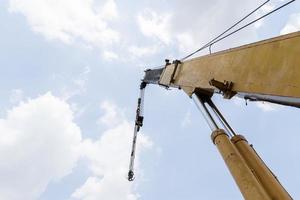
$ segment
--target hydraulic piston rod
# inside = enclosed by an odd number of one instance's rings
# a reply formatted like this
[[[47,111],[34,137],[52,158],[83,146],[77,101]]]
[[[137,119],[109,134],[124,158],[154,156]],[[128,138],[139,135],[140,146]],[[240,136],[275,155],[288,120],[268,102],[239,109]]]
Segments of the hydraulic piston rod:
[[[252,145],[249,145],[244,136],[235,134],[225,119],[210,98],[201,98],[201,96],[193,95],[194,100],[204,116],[208,124],[212,130],[212,134],[211,137],[214,144],[215,144],[240,190],[243,196],[247,200],[290,200],[292,199],[288,193],[275,176],[255,151]],[[210,110],[214,111],[216,117],[227,131],[220,129]],[[231,136],[227,133],[232,132]],[[196,102],[198,98],[199,103]],[[208,109],[207,105],[211,107]]]

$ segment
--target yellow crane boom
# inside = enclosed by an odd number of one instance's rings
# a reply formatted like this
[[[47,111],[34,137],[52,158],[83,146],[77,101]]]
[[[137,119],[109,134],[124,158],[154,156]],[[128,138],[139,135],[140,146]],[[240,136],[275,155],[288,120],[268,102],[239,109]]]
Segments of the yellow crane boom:
[[[165,87],[174,87],[184,90],[190,97],[196,96],[199,101],[198,103],[204,110],[211,125],[212,133],[211,137],[213,142],[217,147],[230,171],[242,194],[246,200],[288,200],[292,199],[288,193],[252,147],[243,136],[235,134],[224,118],[211,100],[211,96],[215,93],[221,93],[227,100],[236,95],[242,98],[253,101],[266,101],[300,108],[300,32],[293,33],[227,50],[188,60],[183,62],[176,60],[170,63],[166,59],[166,64],[164,68],[146,70],[143,84],[158,84]],[[211,114],[207,108],[208,104],[223,124],[226,130],[221,129],[214,120]]]
[[[145,82],[156,83],[168,87],[175,87],[183,89],[190,97],[195,91],[200,90],[210,93],[217,92],[223,92],[225,98],[230,98],[235,95],[246,99],[268,101],[281,104],[300,107],[300,56],[300,32],[293,33],[266,40],[243,46],[223,51],[200,57],[183,62],[175,61],[171,64],[167,63],[166,68],[146,71]]]

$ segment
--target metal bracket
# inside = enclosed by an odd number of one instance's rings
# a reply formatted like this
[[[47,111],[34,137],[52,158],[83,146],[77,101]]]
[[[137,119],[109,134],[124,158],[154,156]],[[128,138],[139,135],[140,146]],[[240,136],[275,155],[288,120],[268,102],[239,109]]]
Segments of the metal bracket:
[[[173,72],[171,76],[170,83],[174,83],[175,80],[174,77],[177,71],[179,64],[181,64],[181,61],[179,60],[175,60],[173,61],[174,67],[174,68]]]
[[[211,79],[209,82],[210,85],[215,87],[220,90],[223,94],[223,96],[225,99],[229,99],[233,97],[236,93],[237,92],[233,91],[232,90],[234,83],[230,81],[226,81],[226,80],[223,82],[218,81],[214,79]]]
[[[170,60],[169,59],[165,59],[165,68],[164,66],[163,71],[161,75],[160,74],[160,79],[162,75],[163,75],[164,71],[167,67],[167,66],[171,65]],[[159,79],[158,84],[158,85],[163,87],[168,90],[169,89],[169,85],[161,84]]]

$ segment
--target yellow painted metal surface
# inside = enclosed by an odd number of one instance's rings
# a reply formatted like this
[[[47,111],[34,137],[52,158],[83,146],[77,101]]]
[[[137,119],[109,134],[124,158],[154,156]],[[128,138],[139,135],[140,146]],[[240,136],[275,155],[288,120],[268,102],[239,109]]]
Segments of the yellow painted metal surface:
[[[247,164],[247,165],[255,175],[260,183],[272,200],[289,200],[293,199],[290,196],[277,179],[267,166],[265,164],[262,159],[261,159],[253,148],[253,147],[249,145],[247,141],[244,137],[240,135],[237,135],[233,137],[232,136],[231,140],[234,145],[237,149]]]
[[[225,162],[234,179],[240,190],[243,196],[247,200],[272,200],[268,195],[251,170],[248,166],[246,162],[228,137],[222,129],[216,129],[212,134],[212,138],[214,143],[217,147]]]
[[[160,77],[159,84],[170,87],[177,87],[181,88],[190,96],[194,93],[206,94],[202,91],[216,91],[216,86],[209,85],[212,78],[222,85],[222,81],[233,82],[232,94],[236,93],[245,98],[246,94],[250,94],[258,100],[263,100],[267,98],[272,102],[300,107],[300,32],[295,32],[290,34],[239,47],[186,61],[178,65],[177,70],[174,64],[167,65]],[[219,129],[212,133],[213,142],[217,147],[231,173],[241,192],[246,200],[288,200],[292,199],[273,174],[243,137],[239,136],[235,136],[230,140],[223,130]]]
[[[234,82],[232,90],[241,93],[252,93],[288,97],[300,98],[300,32],[296,32],[289,34],[259,42],[204,56],[183,62],[176,71],[173,84],[171,82],[172,74],[174,70],[174,64],[166,66],[159,83],[164,85],[182,87],[190,96],[195,88],[210,89],[216,89],[208,83],[213,79],[223,82],[224,80]]]
[[[239,135],[233,136],[230,140],[226,133],[221,129],[216,129],[212,134],[212,138],[213,142],[217,147],[221,155],[233,177],[241,192],[243,196],[246,200],[293,200],[274,175],[255,151],[252,146],[249,145],[247,141],[243,136]]]

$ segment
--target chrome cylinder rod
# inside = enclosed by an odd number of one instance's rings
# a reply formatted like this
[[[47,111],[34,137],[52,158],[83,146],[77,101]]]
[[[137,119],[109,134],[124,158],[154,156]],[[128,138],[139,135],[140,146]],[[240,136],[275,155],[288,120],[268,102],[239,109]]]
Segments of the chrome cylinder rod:
[[[219,128],[216,122],[210,113],[206,105],[205,104],[204,100],[200,98],[195,94],[194,95],[193,93],[192,98],[196,105],[198,109],[199,109],[206,121],[211,130],[211,131],[215,131],[215,130],[219,129]]]
[[[236,135],[235,131],[233,129],[226,120],[225,118],[214,103],[213,102],[210,98],[208,101],[208,103],[214,112],[217,117],[224,127],[225,129],[231,137]]]

